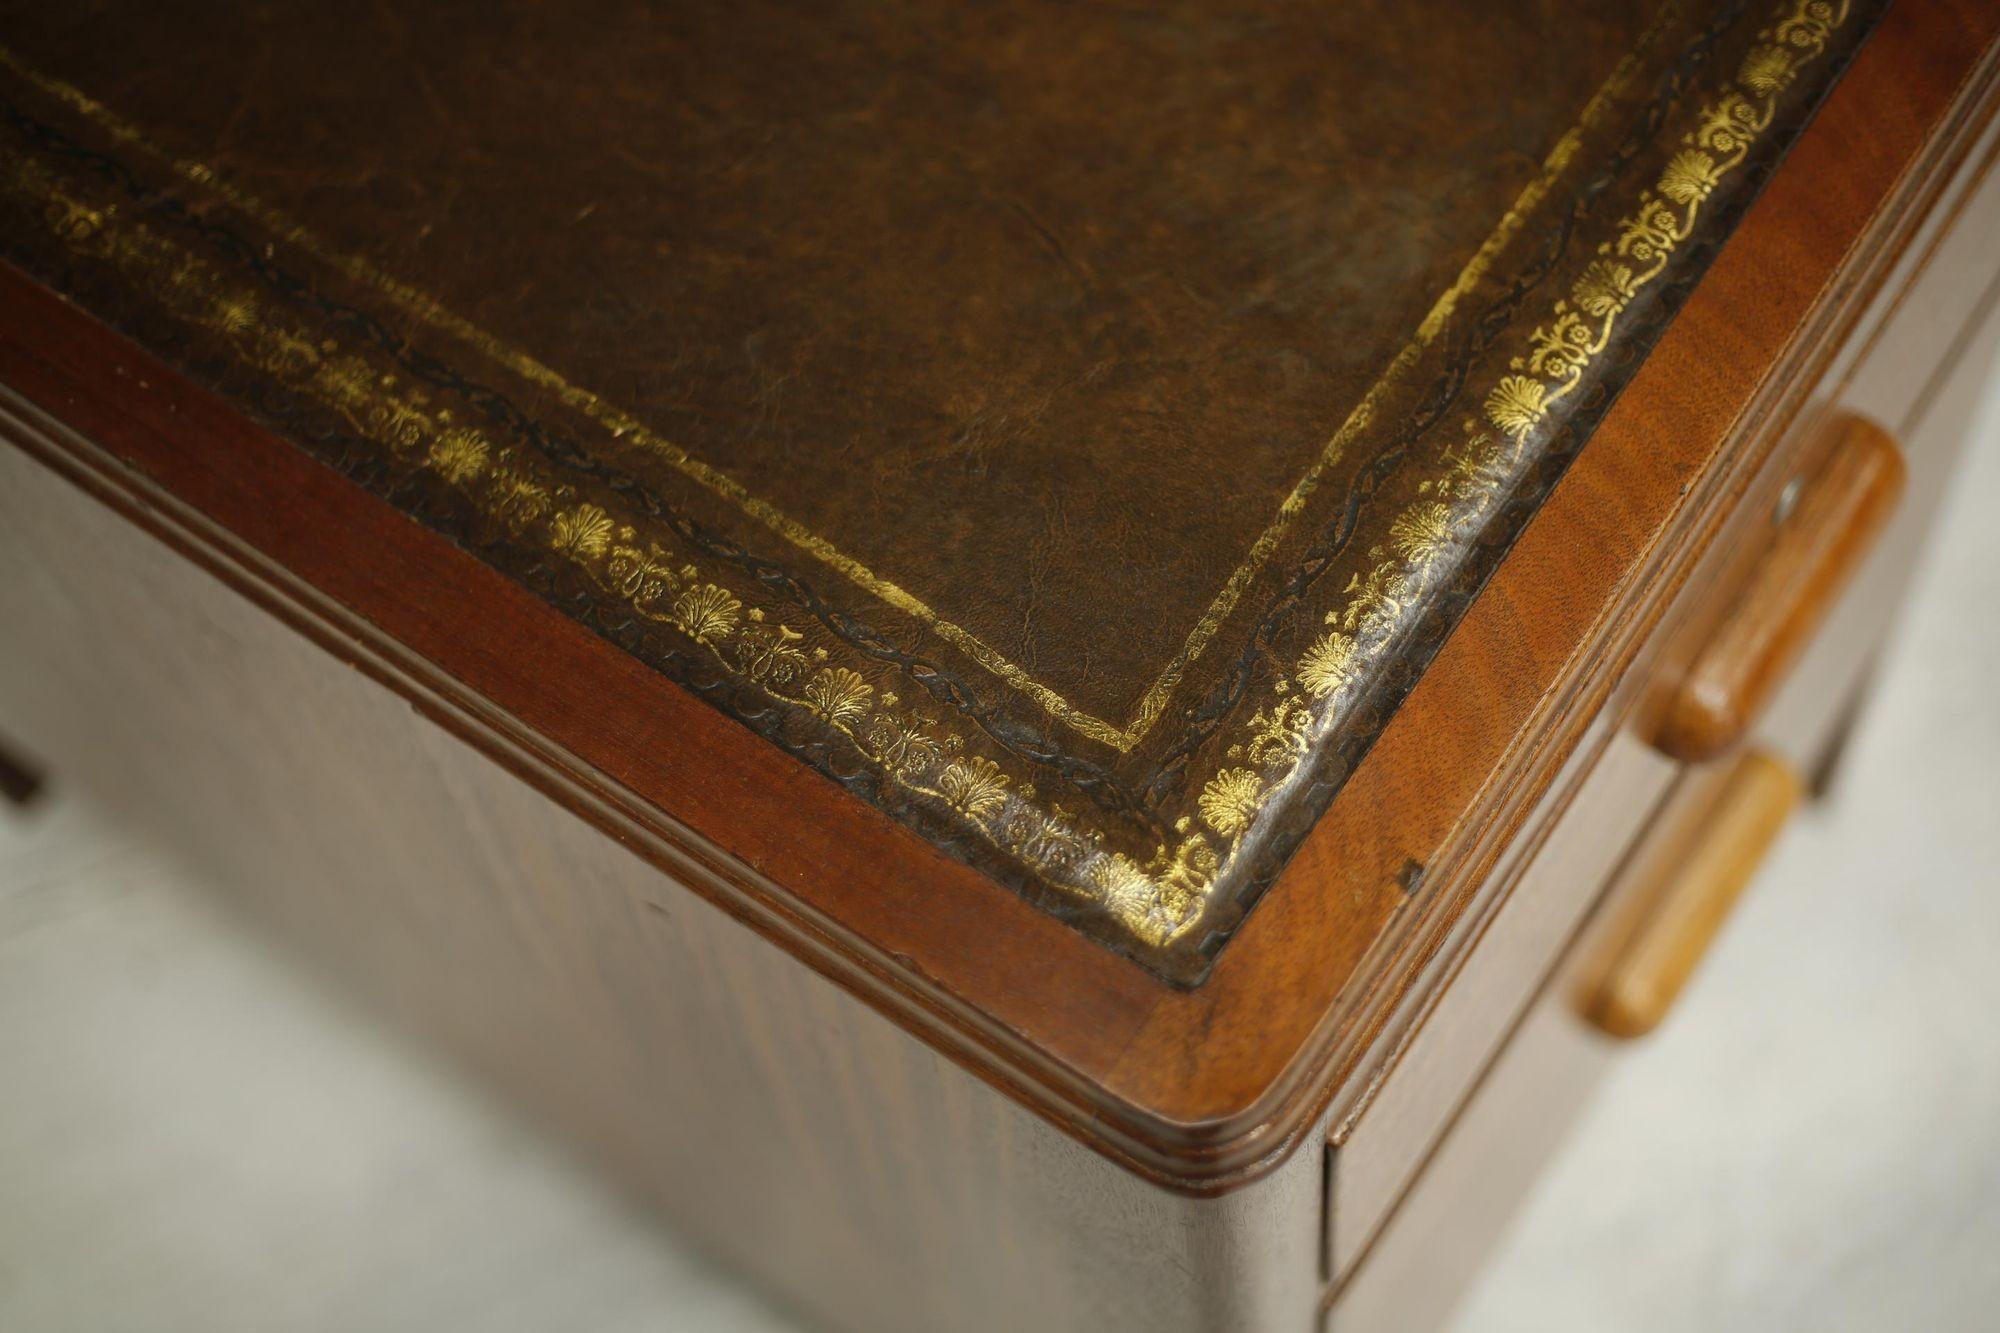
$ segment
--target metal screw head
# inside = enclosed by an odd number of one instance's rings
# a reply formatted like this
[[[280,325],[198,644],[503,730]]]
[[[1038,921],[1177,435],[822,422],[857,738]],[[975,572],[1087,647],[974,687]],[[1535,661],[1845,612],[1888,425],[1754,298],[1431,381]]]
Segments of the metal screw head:
[[[1804,477],[1794,477],[1788,481],[1776,501],[1772,514],[1773,525],[1782,524],[1787,520],[1795,509],[1803,488]]]

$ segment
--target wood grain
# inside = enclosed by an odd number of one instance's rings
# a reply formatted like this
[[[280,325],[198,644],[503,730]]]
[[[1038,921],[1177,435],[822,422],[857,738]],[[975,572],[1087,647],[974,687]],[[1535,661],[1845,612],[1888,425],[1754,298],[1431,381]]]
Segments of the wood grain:
[[[1742,740],[1869,552],[1904,489],[1906,469],[1896,445],[1880,427],[1860,417],[1840,422],[1827,455],[1815,471],[1791,483],[1769,543],[1755,553],[1751,572],[1718,631],[1689,666],[1666,709],[1655,742],[1664,753],[1690,763],[1716,757]]]
[[[1837,382],[1894,303],[1888,280],[1909,281],[1905,249],[1944,200],[1970,183],[1959,174],[1991,121],[1994,79],[1991,40],[2000,16],[1988,8],[1915,6],[1893,10],[1641,372],[1333,807],[1201,993],[1163,998],[1111,1083],[1126,1098],[1187,1114],[1188,1157],[1253,1125],[1266,1137],[1291,1097],[1334,1099],[1337,1123],[1379,1083],[1371,1066],[1380,1033],[1426,1005],[1427,968],[1464,918],[1481,919],[1502,887],[1487,877],[1567,764],[1587,770],[1626,716],[1643,707],[1678,625],[1724,575],[1726,562],[1702,557],[1734,548],[1765,515],[1788,474],[1781,464],[1816,438],[1822,386]],[[1424,866],[1423,893],[1413,901],[1400,885],[1410,862]]]
[[[1821,458],[1830,414],[1868,384],[1891,420],[1916,411],[1943,370],[1872,380],[1870,368],[1968,344],[1910,320],[1937,285],[1984,290],[2000,255],[1953,217],[1982,218],[2000,13],[1946,5],[1897,9],[1270,898],[1199,990],[1171,990],[951,861],[16,276],[0,273],[0,420],[9,438],[116,511],[115,521],[16,457],[17,600],[24,644],[3,697],[130,808],[212,857],[255,910],[391,1009],[509,1085],[736,1261],[842,1323],[865,1327],[1301,1326],[1324,1279],[1383,1282],[1381,1255],[1433,1252],[1411,1219],[1464,1213],[1436,1162],[1468,1160],[1453,1120],[1506,1127],[1472,1085],[1495,1056],[1511,1069],[1517,1019],[1665,776],[1620,780],[1639,738],[1729,615],[1782,490]],[[1911,501],[1753,730],[1760,743],[1801,762],[1789,739],[1822,736],[1907,576],[1911,521],[1934,505],[1951,452],[1916,433]],[[147,546],[131,526],[156,534],[319,647]],[[1349,1206],[1326,1228],[1322,1142]],[[443,729],[410,725],[405,700]],[[1707,789],[1696,769],[1675,799]]]
[[[682,883],[446,731],[414,717],[401,694],[351,669],[17,451],[0,449],[0,614],[17,633],[0,656],[0,710],[38,752],[61,756],[67,783],[181,858],[233,908],[382,1015],[468,1066],[593,1157],[611,1180],[666,1211],[686,1237],[833,1327],[873,1330],[1182,1330],[1303,1327],[1318,1294],[1319,1162],[1310,1154],[1225,1197],[1190,1198],[1148,1183],[1049,1124],[692,893]],[[65,540],[85,542],[91,559],[69,559]]]
[[[1707,577],[1704,553],[1742,540],[1751,490],[1801,438],[1808,396],[1856,339],[1986,123],[2000,14],[1980,3],[1901,6],[1889,15],[1651,357],[1206,985],[1188,993],[1167,988],[955,863],[210,398],[15,274],[0,280],[0,378],[75,433],[39,431],[37,454],[213,567],[342,658],[390,683],[418,707],[1067,1132],[1130,1168],[1192,1193],[1231,1189],[1277,1167],[1338,1108],[1343,1118],[1366,1098],[1392,1033],[1424,1012],[1452,970],[1434,968],[1500,900],[1489,874],[1567,775],[1585,775],[1622,716],[1636,708],[1683,586]]]
[[[1614,739],[1574,797],[1547,821],[1548,833],[1521,850],[1525,865],[1514,880],[1443,989],[1442,996],[1398,1049],[1383,1058],[1386,1073],[1354,1121],[1333,1128],[1329,1186],[1328,1271],[1336,1281],[1352,1270],[1469,1093],[1474,1073],[1492,1060],[1629,847],[1648,825],[1679,769],[1629,730]]]
[[[1800,800],[1801,780],[1789,764],[1757,750],[1737,758],[1696,836],[1680,846],[1663,881],[1649,889],[1650,909],[1611,959],[1583,1009],[1587,1018],[1607,1035],[1627,1039],[1647,1034],[1662,1021]]]
[[[1380,1235],[1333,1270],[1341,1327],[1413,1327],[1441,1309],[1490,1244],[1531,1174],[1604,1066],[1610,1043],[1581,1017],[1618,946],[1649,915],[1657,886],[1674,877],[1686,845],[1700,838],[1731,771],[1727,762],[1685,767],[1577,939],[1565,948],[1553,982],[1506,1040],[1505,1050],[1469,1089]],[[1860,363],[1825,388],[1842,409],[1863,402],[1897,420],[1912,462],[1910,494],[1862,574],[1824,624],[1775,703],[1754,725],[1752,745],[1793,765],[1814,765],[1835,748],[1858,708],[1874,654],[1896,619],[1921,537],[1929,530],[2000,342],[2000,279],[1968,294],[1953,284],[1965,251],[1990,251],[2000,236],[1978,223],[2000,216],[2000,178],[1987,174],[1977,192],[1943,214],[1956,228],[1926,248],[1934,259],[1911,286],[1886,303],[1890,314]],[[1334,1155],[1332,1239],[1341,1255],[1340,1171],[1377,1117],[1406,1103],[1400,1082],[1432,1070],[1433,1059],[1406,1070],[1407,1055],[1397,1060],[1361,1121]],[[1657,754],[1635,728],[1621,733],[1570,811],[1589,801],[1602,822],[1591,788],[1611,777],[1619,753]],[[1911,365],[1911,346],[1934,348],[1930,375],[1904,377],[1902,394],[1890,394],[1878,367]],[[1416,1040],[1436,1044],[1459,1039],[1447,1006],[1428,1016]],[[1502,913],[1484,935],[1474,961],[1489,967],[1506,948]],[[1392,1148],[1402,1146],[1415,1118],[1398,1116],[1378,1128]],[[1537,856],[1529,874],[1560,881],[1574,867]],[[1543,850],[1560,849],[1567,814]],[[1941,310],[1961,327],[1939,328],[1933,315]],[[1528,970],[1530,954],[1515,949],[1516,968]],[[1445,992],[1456,997],[1471,966]],[[1362,1175],[1379,1175],[1376,1161]]]

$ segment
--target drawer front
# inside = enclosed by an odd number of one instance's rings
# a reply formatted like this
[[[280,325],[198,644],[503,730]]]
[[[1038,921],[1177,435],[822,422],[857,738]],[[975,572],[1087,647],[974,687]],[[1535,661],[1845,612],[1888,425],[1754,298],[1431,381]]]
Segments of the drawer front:
[[[1733,768],[1733,756],[1691,766],[1668,763],[1630,727],[1613,740],[1438,1007],[1404,1050],[1368,1109],[1330,1155],[1329,1326],[1340,1331],[1424,1327],[1443,1315],[1617,1047],[1580,1017],[1602,983],[1606,954],[1629,930],[1634,900],[1650,890],[1714,813]],[[1908,493],[1863,564],[1745,740],[1811,776],[1836,752],[1879,647],[1892,632],[1895,615],[1971,421],[2000,361],[2000,275],[1966,284],[1966,255],[2000,267],[2000,176],[1990,175],[1937,247],[1913,297],[1895,304],[1869,358],[1840,384],[1834,407],[1885,399],[1872,362],[1915,344],[1945,346],[1945,361],[1901,399],[1896,423],[1909,472]],[[1941,273],[1972,292],[1952,299],[1969,321],[1941,339],[1927,295]],[[1512,1006],[1497,975],[1546,944],[1550,965],[1520,984],[1526,994]],[[1578,878],[1608,861],[1619,863],[1593,912],[1603,874],[1583,885]]]
[[[1561,978],[1546,989],[1515,1028],[1503,1054],[1479,1081],[1474,1095],[1395,1212],[1395,1216],[1348,1282],[1335,1286],[1322,1310],[1323,1333],[1406,1333],[1440,1324],[1480,1265],[1519,1200],[1554,1151],[1613,1057],[1613,1044],[1590,1029],[1578,1016]]]
[[[1661,900],[1679,898],[1682,920],[1728,903],[1750,877],[1796,799],[1795,779],[1787,763],[1754,750],[1729,761],[1680,768],[1646,829],[1620,862],[1582,923],[1445,1126],[1383,1227],[1326,1294],[1323,1324],[1328,1333],[1420,1330],[1441,1322],[1490,1250],[1511,1215],[1624,1044],[1612,1032],[1635,1035],[1649,1025],[1626,1026],[1604,1001],[1614,982],[1648,968],[1677,986],[1708,936],[1677,956],[1690,932],[1659,931]],[[1840,722],[1835,713],[1805,744],[1820,744]]]
[[[1445,998],[1396,1059],[1393,1071],[1352,1131],[1329,1152],[1328,1273],[1339,1277],[1361,1256],[1461,1103],[1468,1081],[1498,1047],[1584,913],[1672,783],[1676,766],[1629,732],[1618,735],[1478,939]]]
[[[1588,736],[1528,827],[1548,830],[1540,843],[1514,848],[1493,873],[1507,888],[1484,920],[1466,923],[1433,966],[1452,979],[1430,1011],[1385,1041],[1384,1072],[1358,1108],[1333,1125],[1328,1155],[1325,1276],[1338,1285],[1369,1250],[1510,1030],[1518,1022],[1615,866],[1663,810],[1685,769],[1654,747],[1662,703],[1691,656],[1729,612],[1730,592],[1764,555],[1767,529],[1787,510],[1853,412],[1872,413],[1901,445],[1909,479],[1900,503],[1743,738],[1813,774],[1834,747],[1909,581],[1922,539],[1940,502],[2000,334],[1994,309],[2000,276],[2000,174],[1990,170],[1996,137],[1990,128],[1955,190],[1920,228],[1846,344],[1826,362],[1824,393],[1801,417],[1746,495],[1732,540],[1720,543],[1691,578],[1658,648],[1637,669],[1656,682],[1610,737]]]

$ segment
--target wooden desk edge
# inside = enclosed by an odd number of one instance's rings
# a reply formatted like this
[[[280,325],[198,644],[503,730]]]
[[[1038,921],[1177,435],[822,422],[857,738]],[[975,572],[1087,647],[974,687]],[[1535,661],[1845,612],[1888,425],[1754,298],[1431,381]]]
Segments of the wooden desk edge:
[[[1631,705],[1614,687],[1694,556],[1718,535],[1731,492],[1801,406],[1771,389],[1772,372],[1836,335],[1838,319],[1894,261],[1910,219],[1890,204],[1952,174],[1990,113],[1999,17],[1975,5],[1893,9],[1576,465],[1359,773],[1204,987],[1176,993],[927,845],[215,400],[94,321],[9,270],[0,275],[0,373],[35,409],[13,412],[9,437],[548,794],[1086,1144],[1169,1188],[1200,1195],[1236,1188],[1280,1164],[1334,1103],[1367,1085],[1366,1055],[1389,1024],[1421,1008],[1426,964],[1482,896],[1487,868],[1518,835],[1599,714]],[[1384,921],[1368,867],[1329,859],[1327,843],[1424,739],[1410,734],[1450,712],[1450,674],[1504,632],[1544,550],[1589,532],[1576,497],[1632,478],[1617,463],[1688,414],[1696,392],[1712,444],[1682,444],[1700,487],[1618,497],[1623,510],[1657,516],[1642,548],[1647,579],[1605,578],[1590,587],[1559,672],[1531,683],[1533,728],[1500,714],[1459,721],[1457,753],[1487,755],[1473,801],[1373,832],[1374,846],[1429,846],[1422,902]],[[1850,193],[1871,206],[1846,210],[1801,252],[1785,223],[1882,99],[1914,106],[1906,133]],[[587,671],[591,689],[562,696],[534,683],[491,636],[421,623],[437,610],[422,581]],[[343,520],[336,539],[285,544],[257,516],[275,495],[283,505],[331,504]],[[1713,373],[1688,379],[1707,330],[1736,325],[1738,367],[1717,398]],[[1768,290],[1749,300],[1748,275],[1777,253],[1790,256],[1791,318],[1773,318]],[[235,478],[203,472],[218,431],[249,461]],[[1326,923],[1336,903],[1363,904],[1344,932],[1289,936],[1301,918]],[[665,759],[646,742],[665,734],[709,763]],[[799,838],[757,821],[790,809]],[[1625,660],[1580,650],[1622,643]],[[634,736],[629,722],[640,707],[653,719]]]

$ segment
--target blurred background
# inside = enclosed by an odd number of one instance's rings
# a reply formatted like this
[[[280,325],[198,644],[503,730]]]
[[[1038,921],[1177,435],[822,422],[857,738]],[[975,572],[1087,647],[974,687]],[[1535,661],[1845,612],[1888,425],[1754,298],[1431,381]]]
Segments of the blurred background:
[[[27,812],[0,807],[0,1330],[53,1330],[459,1330],[789,1330],[802,1325],[705,1261],[500,1103],[347,1009],[238,924],[180,867],[58,786]],[[2000,395],[1990,401],[1832,800],[1795,821],[1664,1028],[1631,1049],[1534,1193],[1457,1317],[1460,1330],[1990,1329],[2000,1298],[2000,692]]]

